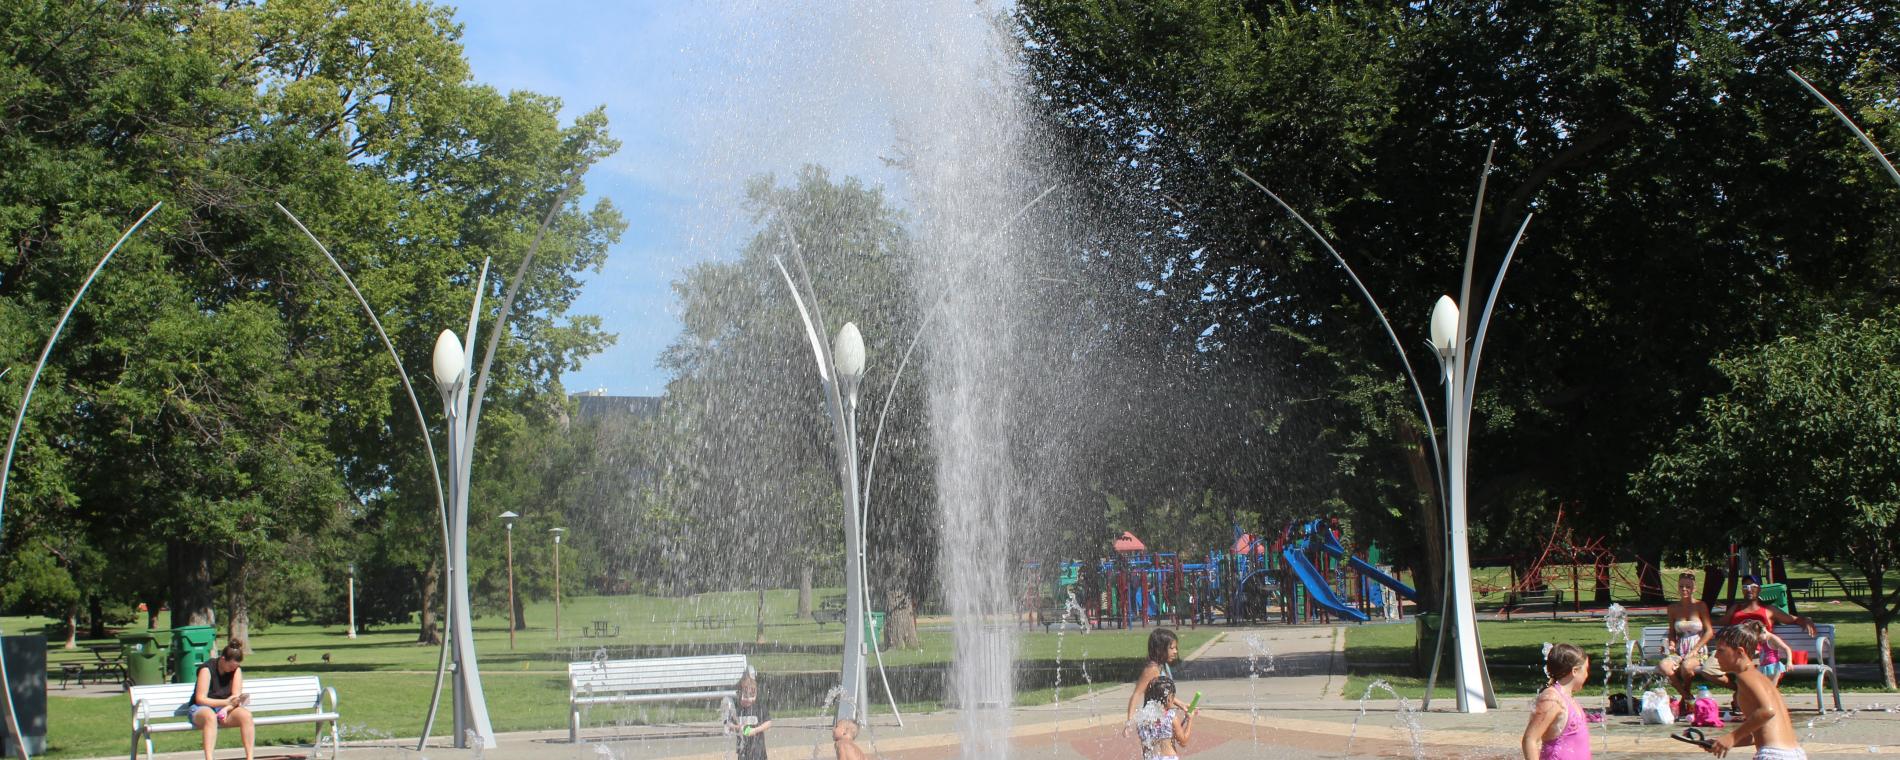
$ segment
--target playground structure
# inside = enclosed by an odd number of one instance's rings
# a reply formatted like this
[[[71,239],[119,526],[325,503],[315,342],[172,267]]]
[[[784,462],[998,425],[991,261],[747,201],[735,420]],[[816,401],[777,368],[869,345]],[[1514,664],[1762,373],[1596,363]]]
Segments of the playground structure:
[[[1359,552],[1347,550],[1327,520],[1313,520],[1287,525],[1273,541],[1236,529],[1233,546],[1185,556],[1182,552],[1150,551],[1133,536],[1124,532],[1113,557],[1087,561],[1063,561],[1052,580],[1039,563],[1025,564],[1022,607],[1031,622],[1117,628],[1156,625],[1184,627],[1251,622],[1329,622],[1334,618],[1364,622],[1376,616],[1399,618],[1403,601],[1418,602],[1418,592],[1378,566],[1379,549],[1372,545]],[[1044,588],[1054,590],[1055,605],[1044,603]]]

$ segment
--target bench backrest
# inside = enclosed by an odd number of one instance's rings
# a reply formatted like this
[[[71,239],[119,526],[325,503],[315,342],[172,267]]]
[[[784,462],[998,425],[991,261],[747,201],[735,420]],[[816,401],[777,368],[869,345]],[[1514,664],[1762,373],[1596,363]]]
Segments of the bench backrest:
[[[1834,660],[1835,625],[1831,624],[1815,624],[1816,633],[1811,635],[1798,626],[1790,625],[1774,625],[1774,633],[1785,641],[1792,650],[1809,652],[1813,662],[1833,666]],[[1642,649],[1645,655],[1653,656],[1665,653],[1669,626],[1647,626],[1642,629]],[[1726,626],[1718,626],[1718,630]]]
[[[245,679],[242,690],[252,696],[246,708],[255,713],[294,710],[308,710],[319,706],[322,690],[319,677],[314,676]],[[195,694],[196,683],[133,686],[128,693],[134,712],[135,721],[167,717],[185,717]]]
[[[571,694],[579,695],[721,689],[732,689],[747,670],[747,659],[745,655],[734,654],[671,658],[572,662],[569,666]]]

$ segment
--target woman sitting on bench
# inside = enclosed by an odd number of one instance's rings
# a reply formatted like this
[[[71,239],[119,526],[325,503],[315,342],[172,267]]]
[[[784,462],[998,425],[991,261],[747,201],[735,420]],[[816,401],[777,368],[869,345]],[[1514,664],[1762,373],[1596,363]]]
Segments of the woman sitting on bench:
[[[218,727],[236,727],[240,730],[246,760],[254,760],[255,727],[249,710],[243,706],[248,700],[248,695],[244,693],[241,667],[244,646],[242,640],[232,638],[217,657],[200,665],[196,680],[196,688],[189,716],[192,723],[202,731],[205,760],[212,760]]]

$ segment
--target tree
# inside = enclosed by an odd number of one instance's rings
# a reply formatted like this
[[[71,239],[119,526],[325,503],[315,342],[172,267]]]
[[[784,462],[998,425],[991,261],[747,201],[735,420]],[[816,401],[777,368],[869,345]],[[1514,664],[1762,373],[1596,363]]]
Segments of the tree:
[[[485,257],[511,274],[553,200],[564,197],[497,353],[486,422],[505,430],[522,407],[560,391],[560,375],[607,342],[597,318],[568,314],[582,271],[598,265],[624,225],[608,203],[579,207],[586,169],[616,148],[599,110],[562,125],[556,100],[524,91],[505,95],[470,81],[449,10],[407,0],[216,3],[182,0],[126,6],[60,2],[7,8],[0,45],[6,80],[0,152],[17,171],[0,180],[0,219],[13,253],[0,277],[0,337],[14,356],[30,356],[80,277],[126,222],[156,198],[169,203],[119,255],[73,319],[28,420],[29,443],[15,469],[20,516],[66,515],[101,552],[146,556],[161,547],[179,621],[208,622],[222,605],[240,636],[253,612],[286,616],[343,596],[320,587],[340,582],[348,554],[321,551],[384,504],[420,513],[390,522],[423,546],[440,536],[419,437],[382,348],[342,283],[271,204],[291,206],[332,247],[385,318],[406,367],[426,368],[436,330],[465,321],[474,285],[488,290],[488,325],[500,303],[500,278],[471,282]],[[8,520],[5,541],[15,551],[60,525],[52,519]],[[421,576],[431,560],[409,557]]]
[[[1672,511],[1690,509],[1721,516],[1731,542],[1759,544],[1814,564],[1838,580],[1862,579],[1868,590],[1848,597],[1871,613],[1886,687],[1896,688],[1889,625],[1900,610],[1900,588],[1889,588],[1887,574],[1900,564],[1900,451],[1894,434],[1900,421],[1900,310],[1862,319],[1840,317],[1824,320],[1817,329],[1717,359],[1716,366],[1730,387],[1703,402],[1693,423],[1678,431],[1670,446],[1655,456],[1634,487],[1638,497]]]
[[[1402,339],[1423,339],[1431,300],[1457,287],[1478,167],[1493,139],[1500,145],[1478,241],[1479,272],[1489,275],[1527,211],[1538,215],[1499,302],[1484,358],[1473,447],[1472,539],[1477,552],[1513,554],[1547,526],[1553,503],[1581,504],[1576,523],[1657,564],[1669,546],[1628,491],[1630,479],[1722,382],[1708,361],[1895,287],[1894,222],[1888,191],[1867,192],[1865,161],[1827,131],[1782,70],[1790,67],[1855,92],[1889,92],[1900,38],[1895,9],[1879,4],[1699,2],[1651,5],[1342,2],[1322,4],[1037,0],[1017,6],[1023,71],[1078,183],[1095,188],[1099,217],[1125,229],[1105,249],[1131,270],[1122,287],[1145,287],[1211,363],[1317,392],[1274,410],[1284,391],[1248,400],[1255,438],[1274,438],[1270,420],[1300,436],[1286,467],[1327,499],[1359,510],[1355,526],[1406,540],[1400,555],[1433,564],[1437,501],[1409,491],[1426,479],[1423,429],[1384,334],[1325,253],[1233,170],[1242,167],[1308,214],[1380,296]],[[1413,351],[1416,374],[1435,377],[1433,357]]]

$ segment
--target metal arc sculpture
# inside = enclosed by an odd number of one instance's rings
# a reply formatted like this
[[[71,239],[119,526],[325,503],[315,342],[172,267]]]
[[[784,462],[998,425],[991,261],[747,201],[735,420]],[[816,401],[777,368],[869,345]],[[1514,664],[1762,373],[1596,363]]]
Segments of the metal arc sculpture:
[[[1440,356],[1449,391],[1446,398],[1449,458],[1437,443],[1437,433],[1427,400],[1404,346],[1374,297],[1335,247],[1296,209],[1238,166],[1234,170],[1292,217],[1333,257],[1378,319],[1400,359],[1422,415],[1435,464],[1434,475],[1439,487],[1440,507],[1447,517],[1448,531],[1444,608],[1425,700],[1428,709],[1447,630],[1455,624],[1458,632],[1458,707],[1461,712],[1480,712],[1498,706],[1475,627],[1475,610],[1470,597],[1468,560],[1464,544],[1465,473],[1468,461],[1469,425],[1479,357],[1503,280],[1532,218],[1527,214],[1496,274],[1469,352],[1458,350]],[[1496,145],[1487,154],[1476,198],[1466,252],[1461,298],[1469,300],[1485,191]],[[1461,314],[1456,318],[1454,345],[1461,349],[1469,332],[1468,317]]]
[[[19,403],[13,423],[3,463],[0,463],[0,524],[3,524],[5,496],[12,464],[26,412],[40,377],[53,349],[71,316],[95,279],[125,242],[164,204],[161,200],[152,206],[121,234],[117,240],[92,269],[75,293],[48,337],[33,371],[28,380]],[[20,760],[30,760],[30,754],[14,707],[10,678],[5,669],[4,659],[0,657],[0,697],[5,703],[5,728],[16,739],[13,743]]]

